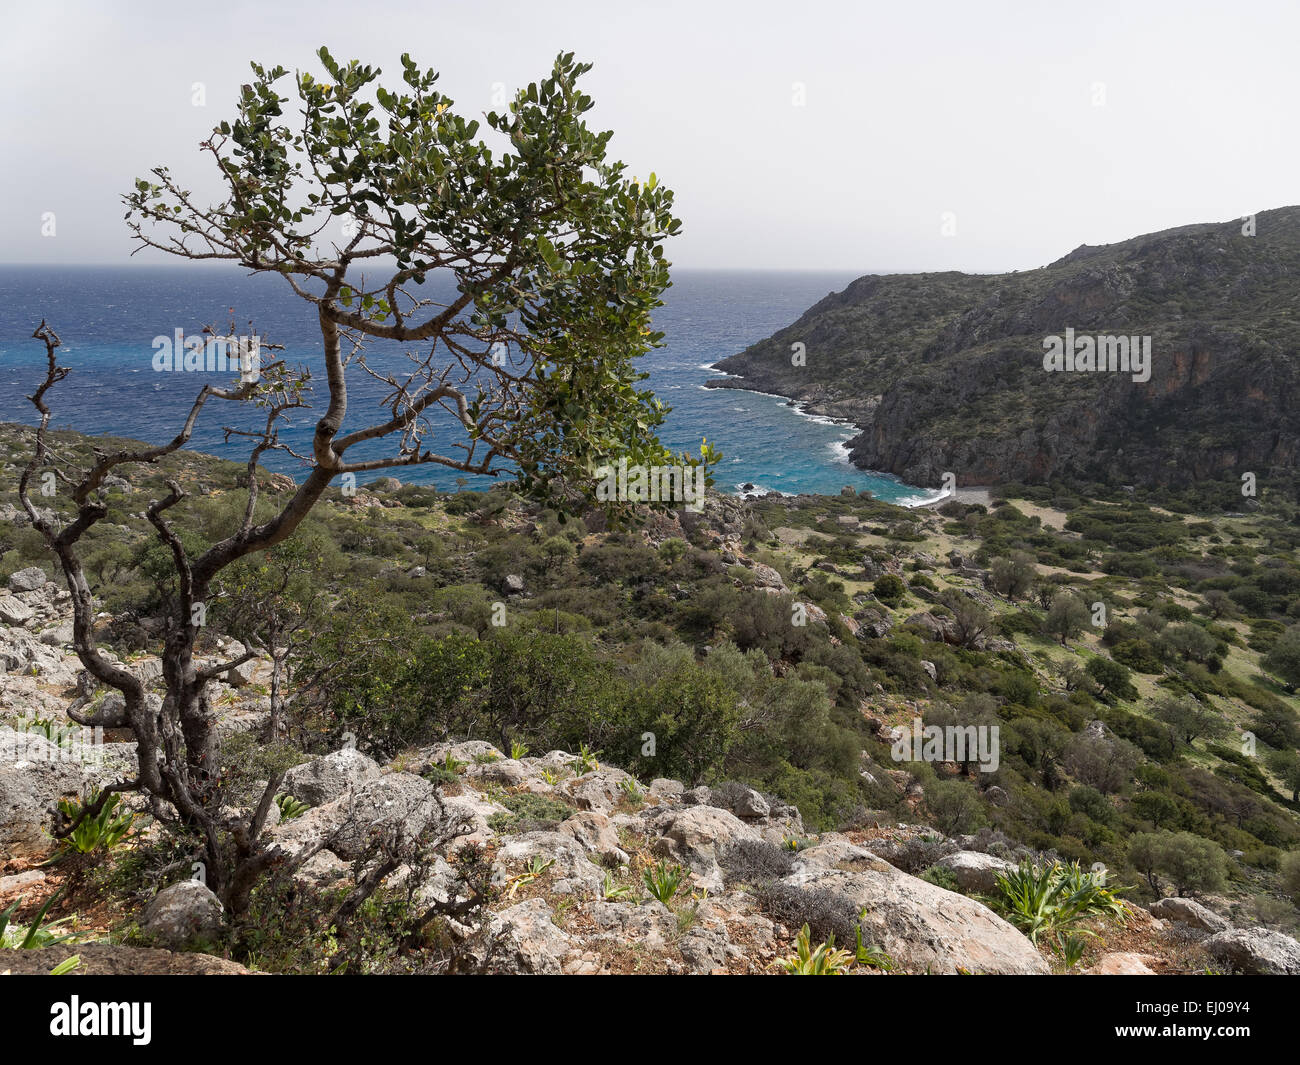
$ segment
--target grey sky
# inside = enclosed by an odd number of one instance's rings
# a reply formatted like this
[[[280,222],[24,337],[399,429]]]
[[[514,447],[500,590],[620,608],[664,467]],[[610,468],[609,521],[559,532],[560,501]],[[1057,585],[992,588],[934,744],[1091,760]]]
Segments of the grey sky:
[[[613,0],[284,2],[206,4],[42,1],[10,6],[0,41],[0,262],[123,262],[130,249],[117,196],[152,165],[166,163],[196,190],[213,187],[195,145],[232,107],[249,59],[317,70],[313,49],[324,42],[339,59],[358,58],[396,74],[401,51],[443,72],[442,87],[465,112],[491,109],[494,82],[513,88],[544,76],[561,49],[597,64],[586,86],[597,103],[592,124],[616,130],[612,150],[639,175],[654,170],[677,194],[685,234],[670,244],[670,258],[681,267],[1003,270],[1039,266],[1078,246],[1300,202],[1300,139],[1294,135],[1300,94],[1300,6],[1293,1],[1216,3],[1174,0],[1103,2],[830,2],[826,0],[618,3]],[[42,213],[55,212],[56,237],[41,237]],[[207,107],[191,106],[193,82],[204,82]],[[955,214],[956,235],[941,235],[944,211]]]

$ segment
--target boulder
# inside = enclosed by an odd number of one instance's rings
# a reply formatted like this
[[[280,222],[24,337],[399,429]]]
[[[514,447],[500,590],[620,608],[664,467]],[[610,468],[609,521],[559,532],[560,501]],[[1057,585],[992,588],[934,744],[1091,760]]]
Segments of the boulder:
[[[381,769],[377,762],[353,748],[344,748],[293,768],[286,773],[281,790],[312,806],[321,806],[340,798],[346,793],[380,777]]]
[[[1013,863],[986,853],[974,851],[960,851],[940,858],[936,865],[949,871],[954,875],[961,890],[966,893],[990,893],[996,890],[996,876],[1012,871],[1015,867]]]
[[[1158,918],[1186,925],[1212,933],[1216,933],[1230,928],[1230,922],[1199,903],[1187,898],[1171,897],[1158,900],[1149,907],[1150,913]]]
[[[770,803],[758,792],[751,788],[733,782],[712,793],[713,803],[728,810],[738,817],[746,820],[767,818],[772,813]]]
[[[9,576],[8,582],[9,588],[16,593],[41,591],[50,580],[45,571],[38,567],[32,566],[17,571]]]
[[[456,847],[467,842],[482,843],[497,835],[487,822],[496,814],[511,814],[507,808],[472,791],[468,790],[457,796],[444,795],[442,799],[449,824],[460,825],[469,830],[456,840]]]
[[[649,793],[652,797],[666,801],[680,800],[685,792],[685,787],[681,782],[662,778],[656,778],[649,784]]]
[[[74,641],[75,633],[72,622],[61,622],[41,632],[39,638],[42,644],[52,647],[71,647]]]
[[[590,938],[614,943],[623,946],[634,944],[640,952],[655,953],[666,950],[670,941],[677,935],[678,927],[676,915],[666,906],[656,900],[648,899],[641,903],[603,899],[593,904],[582,905],[583,916],[589,919],[596,931]]]
[[[223,920],[223,906],[215,895],[203,884],[196,880],[185,880],[164,888],[150,901],[141,918],[141,930],[149,940],[167,948],[180,949],[198,942],[216,940],[221,932]]]
[[[530,779],[528,769],[518,760],[504,758],[493,761],[470,764],[465,771],[465,779],[512,789],[524,784]]]
[[[301,884],[318,888],[326,887],[350,876],[352,867],[327,849],[321,849],[294,872],[294,880]]]
[[[1282,933],[1261,928],[1246,928],[1220,931],[1202,942],[1201,946],[1218,962],[1246,975],[1300,975],[1300,942]]]
[[[391,773],[371,781],[327,804],[315,807],[300,816],[276,826],[270,832],[272,839],[288,852],[297,854],[321,842],[346,862],[361,857],[371,842],[384,839],[391,846],[415,840],[438,816],[438,801],[432,786],[422,778],[407,773]]]
[[[25,630],[17,628],[0,628],[0,672],[6,672],[39,677],[45,684],[66,688],[76,685],[79,663],[65,659],[61,652]]]
[[[33,869],[11,875],[0,877],[0,896],[29,887],[34,884],[43,882],[46,878],[45,873],[37,869]]]
[[[223,678],[226,684],[233,688],[245,688],[254,682],[257,660],[253,658],[242,662],[232,667],[226,671]],[[238,654],[245,653],[239,650]]]
[[[40,734],[0,727],[0,853],[9,856],[36,856],[46,854],[54,844],[47,830],[59,799],[76,800],[86,793],[134,772],[133,744],[94,745],[71,741],[62,746],[52,743]]]
[[[768,588],[783,593],[788,590],[782,575],[774,568],[765,564],[756,563],[751,566],[749,571],[753,578],[755,585],[760,588]]]
[[[529,863],[538,858],[552,863],[543,874],[547,891],[556,895],[591,895],[598,893],[604,882],[604,871],[593,864],[584,846],[569,835],[556,831],[536,831],[502,839],[496,853],[494,880],[503,885],[522,872]]]
[[[593,810],[578,812],[560,824],[558,831],[574,839],[589,853],[594,855],[602,862],[615,865],[627,863],[630,859],[621,846],[618,833],[605,814]]]
[[[491,967],[493,971],[511,974],[560,974],[565,958],[574,947],[571,938],[553,923],[551,911],[542,899],[531,899],[501,911],[491,921],[491,934],[495,941]]]
[[[758,832],[727,811],[707,806],[669,807],[651,821],[659,837],[652,846],[653,853],[688,867],[708,890],[717,892],[723,888],[724,878],[719,862],[727,848],[741,841],[756,842],[762,838]]]
[[[622,786],[635,781],[634,777],[622,770],[609,766],[602,766],[595,770],[564,782],[560,785],[560,789],[571,797],[580,809],[609,811],[616,806],[625,794]]]
[[[885,861],[873,857],[860,859],[855,870],[831,869],[807,865],[782,880],[784,884],[810,892],[825,892],[838,897],[862,915],[863,938],[887,952],[901,972],[954,974],[960,971],[987,974],[1037,975],[1050,973],[1047,963],[1025,936],[982,904],[899,871]]]
[[[0,621],[10,625],[19,626],[23,625],[35,615],[33,609],[25,603],[11,595],[2,595],[0,599]]]
[[[946,619],[941,619],[929,612],[921,612],[909,616],[904,623],[906,627],[917,630],[927,639],[940,642],[956,642],[951,622]]]
[[[1156,975],[1155,971],[1148,964],[1157,961],[1152,956],[1133,952],[1112,952],[1102,956],[1095,965],[1083,971],[1083,975]]]

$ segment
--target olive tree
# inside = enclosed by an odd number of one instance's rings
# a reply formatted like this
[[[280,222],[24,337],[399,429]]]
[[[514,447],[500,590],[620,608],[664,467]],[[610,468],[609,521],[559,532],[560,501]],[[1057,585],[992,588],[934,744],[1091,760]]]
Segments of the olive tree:
[[[261,832],[278,782],[273,778],[252,814],[223,812],[215,766],[216,734],[207,685],[240,661],[196,662],[195,645],[221,571],[290,537],[336,479],[400,467],[435,465],[473,475],[513,474],[524,492],[575,501],[595,497],[593,472],[613,456],[648,465],[673,461],[654,436],[665,410],[639,383],[633,360],[662,341],[650,318],[670,280],[662,243],[679,229],[671,193],[652,176],[639,182],[606,156],[610,134],[591,131],[583,118],[593,103],[578,87],[589,66],[561,54],[548,77],[519,91],[507,111],[466,119],[437,88],[437,75],[403,56],[400,84],[383,86],[378,68],[336,60],[320,49],[325,78],[254,64],[232,120],[222,121],[202,144],[220,192],[207,203],[160,166],[124,196],[127,223],[137,245],[191,261],[216,261],[280,277],[320,329],[322,393],[317,403],[312,368],[294,369],[268,344],[269,362],[231,384],[202,386],[174,437],[162,444],[102,451],[81,467],[59,453],[50,433],[49,393],[71,370],[58,364],[59,336],[43,322],[36,335],[47,348],[47,373],[31,398],[40,416],[32,454],[20,478],[21,505],[59,564],[72,596],[76,653],[91,676],[123,694],[121,713],[85,722],[130,728],[138,744],[138,774],[105,787],[83,816],[93,816],[114,792],[142,791],[158,814],[202,838],[210,888],[237,911],[260,876],[282,858]],[[244,506],[227,530],[198,549],[183,527],[186,492],[174,479],[145,512],[174,572],[176,592],[167,603],[160,652],[165,693],[161,713],[150,707],[142,679],[104,654],[93,633],[94,600],[79,550],[85,532],[110,514],[106,484],[119,468],[157,464],[187,445],[197,422],[214,400],[256,410],[256,430],[226,428],[249,439]],[[259,462],[274,451],[296,456],[302,470],[286,500],[259,493]],[[316,418],[310,447],[294,451],[280,434],[287,413],[303,409]],[[359,379],[384,392],[380,413],[358,420],[348,400]],[[58,485],[53,507],[38,507],[31,494],[36,485]],[[453,295],[436,298],[429,280],[449,283]]]

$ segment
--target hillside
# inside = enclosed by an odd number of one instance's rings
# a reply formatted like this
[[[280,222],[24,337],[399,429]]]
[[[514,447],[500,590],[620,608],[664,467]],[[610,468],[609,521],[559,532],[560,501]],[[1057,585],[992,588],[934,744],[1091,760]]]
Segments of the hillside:
[[[219,803],[245,810],[270,774],[289,769],[270,824],[281,862],[240,920],[225,923],[187,879],[197,841],[164,830],[134,796],[132,834],[48,869],[50,808],[131,768],[130,733],[112,726],[112,694],[88,684],[69,648],[68,600],[25,518],[0,500],[0,909],[21,898],[19,921],[62,888],[50,914],[84,937],[139,950],[168,940],[168,914],[196,915],[206,934],[188,945],[267,971],[765,972],[792,954],[801,925],[851,948],[856,924],[896,971],[1300,971],[1299,699],[1274,674],[1276,650],[1295,646],[1300,537],[1295,506],[1270,499],[1249,514],[1203,516],[1027,489],[1017,498],[913,512],[859,496],[709,500],[703,515],[648,510],[632,528],[608,531],[597,514],[568,522],[503,490],[446,495],[384,478],[347,498],[334,491],[299,533],[302,555],[285,545],[232,576],[214,600],[199,654],[226,660],[275,611],[303,625],[285,634],[281,676],[265,652],[209,685],[222,736]],[[170,477],[193,491],[176,516],[200,539],[241,501],[239,466],[183,452],[107,488],[111,515],[85,547],[103,645],[158,690],[158,617],[168,596],[141,504]],[[1103,866],[1129,912],[1088,920],[1097,938],[1028,942],[1024,916],[1000,896],[995,874],[1058,862]],[[997,730],[990,760],[899,752],[916,724]],[[0,489],[7,495],[29,429],[0,425]],[[108,722],[102,743],[83,750],[67,715],[77,706]],[[65,447],[85,450],[92,441],[62,434]],[[266,494],[292,487],[268,474]]]
[[[936,487],[947,470],[962,484],[1067,482],[1181,488],[1199,484],[1238,485],[1241,473],[1254,472],[1261,484],[1293,488],[1300,440],[1300,206],[1260,212],[1254,237],[1243,236],[1241,220],[1180,227],[1104,246],[1082,246],[1042,269],[994,275],[950,273],[865,276],[819,302],[788,328],[715,365],[735,377],[708,382],[710,386],[747,388],[791,397],[809,410],[852,420],[862,431],[852,440],[852,460],[860,467],[894,473],[910,483]],[[1071,328],[1077,333],[1152,337],[1150,381],[1136,382],[1125,373],[1048,373],[1043,370],[1044,339]],[[806,347],[806,365],[791,365],[794,344]]]

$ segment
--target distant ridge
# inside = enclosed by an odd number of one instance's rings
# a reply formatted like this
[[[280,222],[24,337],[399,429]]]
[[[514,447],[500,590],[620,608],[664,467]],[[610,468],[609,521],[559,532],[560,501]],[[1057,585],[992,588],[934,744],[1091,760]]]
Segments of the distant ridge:
[[[864,276],[816,304],[788,328],[715,365],[735,377],[709,382],[711,387],[750,388],[798,399],[809,411],[849,418],[863,430],[852,441],[851,459],[860,467],[891,472],[916,485],[938,484],[949,470],[960,484],[1063,481],[1176,487],[1253,472],[1260,478],[1293,479],[1300,451],[1300,206],[1258,213],[1253,236],[1243,235],[1243,220],[1183,226],[1102,246],[1082,245],[1043,269],[988,276],[953,272]],[[1073,332],[1152,337],[1151,379],[1140,384],[1124,373],[1048,373],[1043,368],[1044,338]],[[803,344],[804,365],[792,365],[792,345]]]

